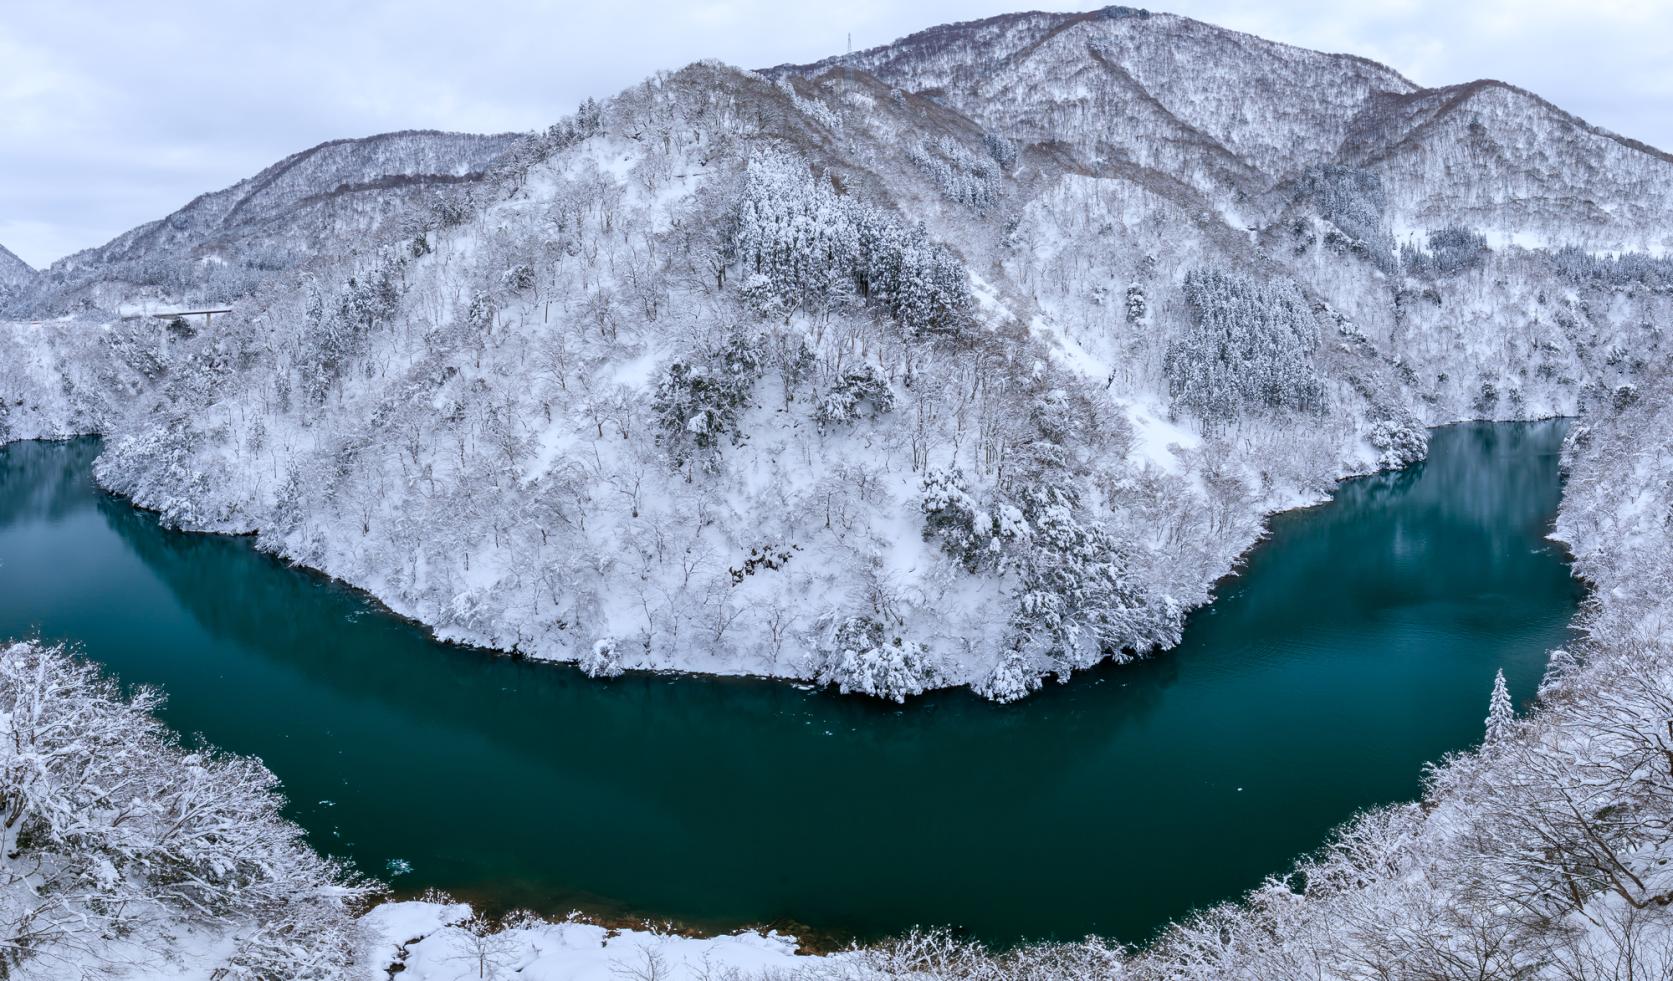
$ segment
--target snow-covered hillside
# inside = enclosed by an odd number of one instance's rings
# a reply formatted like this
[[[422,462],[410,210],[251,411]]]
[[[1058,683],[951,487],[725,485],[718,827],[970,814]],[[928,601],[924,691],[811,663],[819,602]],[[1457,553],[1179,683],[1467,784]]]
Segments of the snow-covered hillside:
[[[1387,67],[1353,56],[1308,51],[1168,14],[1110,6],[1083,14],[1016,14],[933,28],[892,44],[804,66],[781,66],[770,73],[838,85],[859,74],[954,107],[987,131],[1071,157],[1077,171],[1095,176],[1183,182],[1208,198],[1214,213],[1236,228],[1271,224],[1307,171],[1328,165],[1359,169],[1379,180],[1389,208],[1384,220],[1399,232],[1435,231],[1453,224],[1481,228],[1505,242],[1660,252],[1673,244],[1672,156],[1588,124],[1527,92],[1494,80],[1424,90]]]
[[[38,275],[37,271],[0,244],[0,309],[4,308],[11,298],[31,286]]]
[[[1668,160],[1496,84],[1442,101],[1364,59],[1307,52],[1181,18],[1115,8],[1089,15],[1024,14],[938,29],[836,62],[759,74],[708,63],[654,78],[518,144],[445,207],[379,195],[311,259],[250,282],[234,313],[213,322],[54,331],[111,385],[52,386],[43,342],[15,366],[14,433],[97,428],[112,436],[99,479],[185,528],[256,533],[261,546],[361,586],[448,637],[613,674],[633,667],[785,676],[893,698],[952,684],[1009,700],[1101,660],[1164,649],[1277,509],[1322,498],[1339,477],[1421,457],[1424,425],[1466,417],[1535,418],[1628,398],[1638,371],[1660,351],[1673,263],[1645,252],[1598,256],[1598,245],[1654,247],[1666,204],[1653,185]],[[395,136],[304,153],[195,206],[176,245],[164,221],[106,247],[108,263],[201,253],[218,215],[270,215],[254,227],[287,230],[369,153],[384,170],[437,170],[441,136]],[[449,153],[501,151],[501,143],[444,140]]]

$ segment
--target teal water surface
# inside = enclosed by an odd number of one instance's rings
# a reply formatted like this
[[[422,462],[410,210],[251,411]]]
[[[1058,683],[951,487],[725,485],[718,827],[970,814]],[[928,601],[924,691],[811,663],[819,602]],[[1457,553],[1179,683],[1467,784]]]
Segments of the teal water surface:
[[[1346,481],[1331,504],[1276,517],[1270,538],[1191,620],[1182,647],[1141,664],[1099,669],[1009,708],[946,691],[899,708],[770,682],[642,675],[595,683],[568,667],[521,662],[436,643],[355,592],[256,553],[248,540],[165,532],[153,517],[94,489],[89,470],[98,442],[18,443],[0,450],[0,634],[72,641],[128,682],[161,685],[171,726],[268,762],[315,844],[408,891],[435,886],[497,905],[674,918],[708,928],[788,921],[837,937],[874,937],[918,924],[953,924],[991,941],[1104,934],[1136,940],[1191,908],[1233,897],[1289,864],[1360,807],[1416,796],[1424,763],[1478,741],[1495,670],[1502,668],[1519,703],[1530,697],[1581,596],[1560,549],[1545,540],[1559,499],[1560,423],[1462,425],[1436,430],[1430,460],[1407,471]]]

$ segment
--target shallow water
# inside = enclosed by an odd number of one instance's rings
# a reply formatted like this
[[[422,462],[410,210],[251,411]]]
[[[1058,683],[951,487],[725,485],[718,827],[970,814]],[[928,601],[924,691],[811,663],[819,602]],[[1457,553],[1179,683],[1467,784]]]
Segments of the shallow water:
[[[1530,697],[1581,596],[1560,548],[1544,540],[1559,500],[1560,423],[1463,425],[1436,430],[1430,461],[1406,471],[1345,482],[1332,504],[1276,517],[1271,536],[1191,621],[1182,647],[1142,664],[1098,669],[1011,707],[952,691],[896,707],[757,681],[648,675],[595,683],[567,667],[527,663],[436,643],[352,591],[254,552],[248,540],[164,532],[153,517],[94,489],[89,471],[98,442],[18,443],[0,450],[0,635],[73,641],[129,682],[161,685],[169,724],[268,762],[315,844],[408,891],[435,886],[502,905],[667,917],[710,928],[792,921],[838,937],[873,937],[918,924],[954,924],[990,941],[1106,934],[1133,941],[1193,907],[1231,898],[1287,865],[1361,807],[1416,796],[1423,763],[1478,741],[1495,670],[1503,668],[1518,702]]]

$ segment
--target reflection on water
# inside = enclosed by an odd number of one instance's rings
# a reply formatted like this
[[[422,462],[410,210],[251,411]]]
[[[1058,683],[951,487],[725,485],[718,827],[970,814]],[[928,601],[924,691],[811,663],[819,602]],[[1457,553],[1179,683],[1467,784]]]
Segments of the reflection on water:
[[[129,681],[162,685],[172,726],[267,760],[315,843],[381,876],[394,860],[412,863],[397,887],[439,886],[513,905],[676,917],[709,926],[790,920],[840,934],[878,935],[919,923],[955,923],[993,940],[1106,933],[1133,940],[1192,907],[1231,897],[1285,866],[1361,806],[1415,795],[1422,763],[1477,740],[1494,671],[1503,667],[1517,696],[1530,695],[1580,596],[1558,549],[1543,540],[1558,501],[1560,424],[1454,426],[1437,432],[1430,461],[1408,471],[1348,482],[1330,505],[1283,516],[1213,607],[1194,616],[1181,649],[1143,664],[1093,671],[1017,706],[999,708],[962,693],[941,693],[900,708],[757,681],[638,676],[597,684],[574,671],[440,645],[348,590],[255,553],[247,540],[177,534],[90,484],[96,441],[15,444],[0,451],[0,637],[33,632],[78,643]]]

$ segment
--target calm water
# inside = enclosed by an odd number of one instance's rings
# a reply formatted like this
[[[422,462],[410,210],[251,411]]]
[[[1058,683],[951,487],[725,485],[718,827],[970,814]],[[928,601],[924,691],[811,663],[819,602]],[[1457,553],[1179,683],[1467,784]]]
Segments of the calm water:
[[[770,683],[644,676],[597,684],[564,667],[522,663],[438,644],[349,591],[256,554],[246,540],[176,534],[90,483],[97,442],[15,444],[0,451],[0,634],[73,640],[128,681],[162,685],[172,726],[268,761],[316,844],[384,877],[395,859],[412,866],[392,881],[406,891],[432,885],[509,904],[674,917],[710,927],[790,920],[839,935],[873,936],[919,923],[958,924],[989,940],[1107,933],[1134,940],[1192,907],[1235,896],[1315,845],[1359,807],[1416,795],[1422,763],[1478,741],[1494,672],[1502,667],[1518,700],[1529,698],[1581,595],[1558,548],[1544,541],[1558,501],[1560,424],[1456,426],[1436,432],[1431,460],[1409,471],[1348,482],[1331,505],[1278,517],[1271,538],[1191,623],[1182,649],[1143,664],[1095,671],[1010,708],[947,692],[899,709]]]

